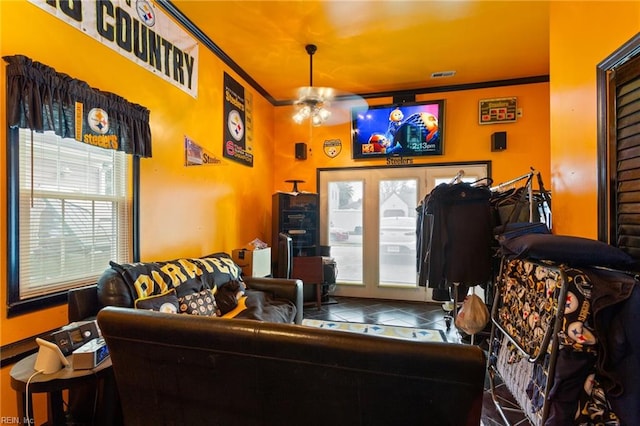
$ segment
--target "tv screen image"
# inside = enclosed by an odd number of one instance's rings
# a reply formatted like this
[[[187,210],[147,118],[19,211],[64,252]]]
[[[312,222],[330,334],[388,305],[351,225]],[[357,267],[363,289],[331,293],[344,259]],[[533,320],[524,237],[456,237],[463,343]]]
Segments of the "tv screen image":
[[[413,157],[418,156],[443,155],[444,103],[443,100],[431,101],[397,105],[372,106],[365,112],[353,109],[352,132],[352,153],[354,159],[369,159],[378,157],[383,158],[391,156]]]

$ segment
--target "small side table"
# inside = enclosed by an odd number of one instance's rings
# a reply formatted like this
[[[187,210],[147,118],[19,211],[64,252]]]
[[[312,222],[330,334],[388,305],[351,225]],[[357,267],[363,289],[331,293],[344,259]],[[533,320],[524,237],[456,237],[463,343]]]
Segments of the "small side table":
[[[26,387],[28,379],[35,373],[34,367],[37,356],[37,352],[14,364],[10,372],[11,380],[11,386],[16,392],[19,419],[26,425],[33,425],[28,421],[33,421],[33,412],[32,393],[47,393],[48,419],[48,425],[57,425],[66,424],[63,402],[62,391],[76,386],[92,384],[98,386],[99,381],[112,374],[112,363],[109,357],[94,369],[76,370],[69,368],[64,368],[55,373],[46,375],[39,374],[32,378],[29,383],[28,396]],[[27,397],[28,399],[28,414],[26,408]]]
[[[304,285],[309,284],[315,285],[316,304],[317,310],[321,309],[322,297],[322,287],[325,283],[324,270],[324,264],[326,257],[318,256],[298,256],[293,258],[293,265],[291,277],[293,278],[302,280]]]

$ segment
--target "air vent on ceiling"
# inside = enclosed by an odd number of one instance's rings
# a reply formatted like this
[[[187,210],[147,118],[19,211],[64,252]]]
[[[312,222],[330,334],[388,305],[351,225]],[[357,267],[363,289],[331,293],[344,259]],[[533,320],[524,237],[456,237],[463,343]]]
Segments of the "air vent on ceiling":
[[[440,78],[451,77],[455,75],[457,73],[454,71],[443,71],[441,72],[435,72],[431,74],[431,78]]]

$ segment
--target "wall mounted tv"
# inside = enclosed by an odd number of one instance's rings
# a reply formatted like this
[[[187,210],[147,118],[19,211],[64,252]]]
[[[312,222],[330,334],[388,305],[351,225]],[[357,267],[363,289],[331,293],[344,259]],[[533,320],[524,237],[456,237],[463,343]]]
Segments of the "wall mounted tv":
[[[376,106],[372,106],[365,112],[356,109],[352,110],[352,153],[354,159],[361,159],[384,158],[391,156],[409,157],[439,155],[443,155],[444,99],[407,104]]]

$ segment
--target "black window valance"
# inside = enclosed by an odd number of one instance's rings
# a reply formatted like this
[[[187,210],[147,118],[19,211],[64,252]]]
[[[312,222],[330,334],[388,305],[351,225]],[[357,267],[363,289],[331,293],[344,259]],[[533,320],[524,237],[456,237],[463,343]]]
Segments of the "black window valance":
[[[85,82],[57,72],[52,68],[21,55],[2,57],[7,63],[7,123],[9,127],[28,128],[38,132],[51,131],[64,138],[71,138],[87,143],[118,150],[142,157],[151,157],[151,133],[149,123],[149,110],[143,106],[131,103],[117,95],[92,88]],[[100,112],[106,112],[108,119],[96,120],[96,116],[91,116],[90,111],[98,111],[97,118],[104,118]]]

